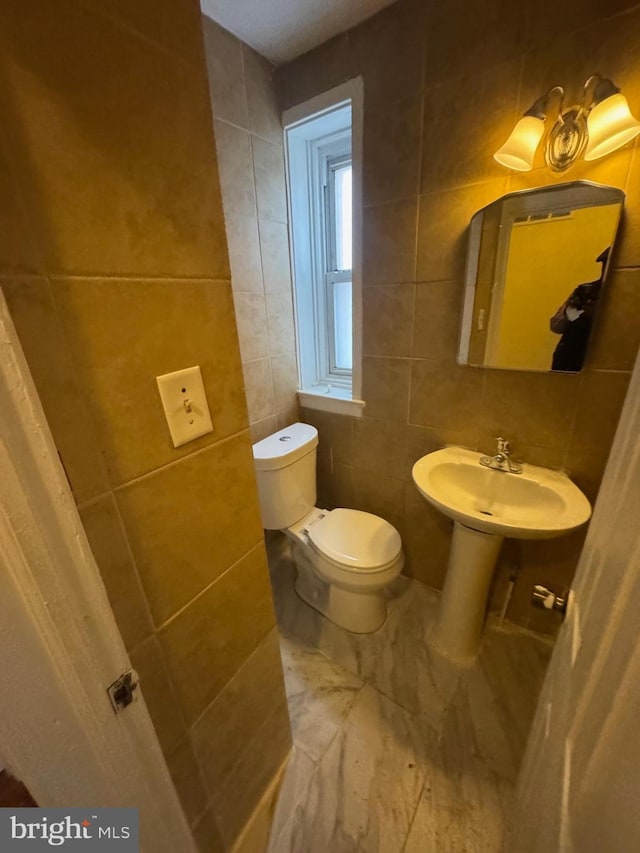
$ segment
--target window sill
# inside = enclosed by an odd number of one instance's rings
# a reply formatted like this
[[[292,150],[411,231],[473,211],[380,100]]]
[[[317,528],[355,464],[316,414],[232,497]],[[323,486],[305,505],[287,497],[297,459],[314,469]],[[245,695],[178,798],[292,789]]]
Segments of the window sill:
[[[365,403],[364,401],[342,396],[348,392],[341,392],[333,388],[331,392],[324,392],[320,393],[303,390],[298,390],[297,394],[299,404],[303,407],[338,414],[361,418]]]

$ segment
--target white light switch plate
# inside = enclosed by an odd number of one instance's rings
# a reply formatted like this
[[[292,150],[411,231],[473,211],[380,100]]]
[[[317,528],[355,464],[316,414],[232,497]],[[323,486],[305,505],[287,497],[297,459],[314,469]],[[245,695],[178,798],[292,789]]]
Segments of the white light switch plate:
[[[207,399],[199,366],[185,369],[156,377],[163,408],[174,446],[178,447],[213,430]]]

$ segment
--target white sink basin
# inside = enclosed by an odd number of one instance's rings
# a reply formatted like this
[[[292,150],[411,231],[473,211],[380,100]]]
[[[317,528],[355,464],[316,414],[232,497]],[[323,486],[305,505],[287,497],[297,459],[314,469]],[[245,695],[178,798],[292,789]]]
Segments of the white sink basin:
[[[453,520],[473,529],[499,536],[522,539],[540,539],[551,538],[565,534],[584,525],[590,519],[591,507],[586,497],[564,473],[525,464],[520,475],[483,467],[479,463],[482,454],[456,447],[448,447],[424,456],[415,463],[412,473],[415,484],[425,499]]]

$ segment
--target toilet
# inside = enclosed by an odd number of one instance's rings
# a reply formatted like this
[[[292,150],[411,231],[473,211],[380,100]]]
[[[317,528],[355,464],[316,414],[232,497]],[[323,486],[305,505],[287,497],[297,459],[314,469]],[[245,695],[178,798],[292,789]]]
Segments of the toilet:
[[[254,444],[253,451],[263,528],[284,531],[290,541],[297,570],[296,591],[305,602],[333,622],[354,633],[370,633],[381,627],[386,618],[386,599],[383,591],[400,575],[404,560],[400,535],[390,523],[370,513],[349,509],[322,510],[316,507],[316,459],[318,435],[315,427],[302,423],[296,423]]]

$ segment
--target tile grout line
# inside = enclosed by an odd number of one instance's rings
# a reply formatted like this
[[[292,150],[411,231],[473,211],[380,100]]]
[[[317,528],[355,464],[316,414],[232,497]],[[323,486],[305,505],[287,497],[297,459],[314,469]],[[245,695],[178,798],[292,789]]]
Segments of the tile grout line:
[[[135,580],[139,591],[142,596],[144,602],[144,606],[148,619],[148,623],[151,629],[151,634],[141,640],[136,647],[142,644],[150,636],[154,636],[156,629],[154,619],[150,604],[148,599],[146,590],[142,581],[138,566],[131,544],[129,533],[124,522],[117,499],[114,493],[111,490],[106,496],[110,497],[113,505],[115,508],[115,512],[121,531],[126,543],[125,547],[131,563]],[[176,698],[175,690],[171,682],[172,689],[174,692],[174,701]],[[181,716],[183,710],[180,708]]]
[[[235,440],[244,435],[249,436],[249,424],[247,426],[236,432],[221,438],[205,446],[191,452],[187,453],[160,466],[135,477],[122,483],[118,484],[112,486],[112,492],[117,493],[124,491],[133,485],[150,478],[162,471],[175,466],[188,459],[191,460],[195,457],[203,454],[215,448],[219,448],[223,445]]]
[[[42,278],[47,277],[51,282],[62,281],[69,281],[118,282],[152,283],[163,282],[168,282],[176,284],[185,283],[231,284],[231,276],[215,276],[175,274],[171,275],[152,274],[146,273],[138,275],[132,272],[114,273],[102,273],[98,271],[88,272],[77,271],[69,272],[56,271],[54,272],[32,273],[19,273],[11,277],[18,278]],[[5,274],[0,273],[0,278]]]
[[[260,540],[252,546],[226,569],[202,589],[191,599],[165,620],[157,626],[156,631],[158,634],[166,628],[173,622],[193,604],[204,595],[219,581],[235,568],[247,557],[262,545],[264,545],[264,540]],[[272,625],[269,630],[273,627]]]
[[[237,130],[241,131],[255,137],[261,141],[267,143],[275,148],[283,149],[283,145],[252,130],[223,117],[213,114],[214,121],[222,123]],[[279,222],[281,220],[273,220]]]
[[[274,629],[278,631],[277,623],[276,625],[271,626],[255,647],[250,653],[242,662],[238,670],[236,670],[226,683],[221,688],[214,698],[195,719],[191,725],[191,729],[194,729],[201,721],[215,703],[223,691],[229,687],[239,676],[241,672],[251,661],[256,655],[270,634]]]
[[[163,42],[150,37],[145,32],[134,25],[116,15],[110,13],[104,9],[104,5],[90,0],[79,0],[85,9],[97,16],[107,20],[118,30],[125,33],[133,40],[151,47],[166,57],[178,63],[184,74],[187,69],[191,71],[198,70],[199,64],[190,61]],[[203,54],[204,52],[204,41],[203,43]]]
[[[426,786],[426,780],[422,785],[418,795],[415,807],[412,814],[402,846],[399,853],[403,853],[406,849],[416,818]]]

